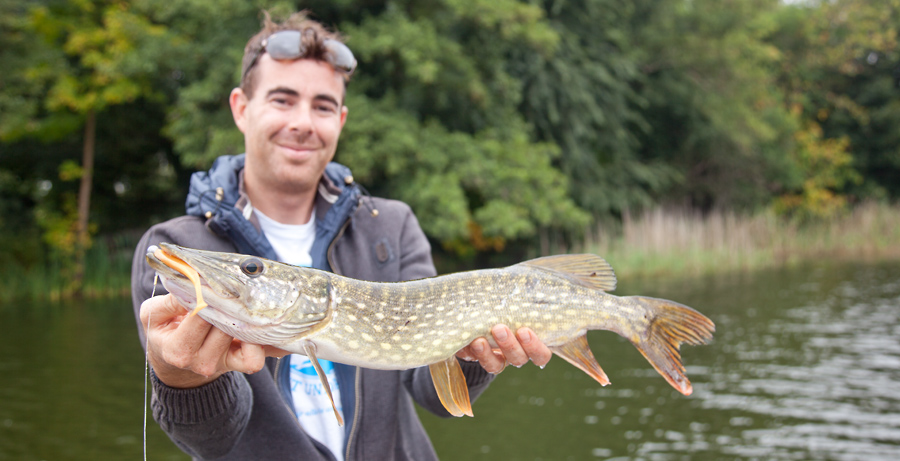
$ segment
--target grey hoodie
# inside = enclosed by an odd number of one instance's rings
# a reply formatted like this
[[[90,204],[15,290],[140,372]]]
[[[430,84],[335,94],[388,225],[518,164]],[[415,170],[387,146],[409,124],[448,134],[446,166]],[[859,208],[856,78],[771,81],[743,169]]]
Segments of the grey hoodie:
[[[288,361],[269,358],[264,369],[253,375],[231,372],[198,389],[175,389],[164,385],[151,372],[153,417],[176,444],[196,459],[272,460],[293,459],[334,460],[328,449],[305,433],[294,414],[288,383]],[[316,238],[311,252],[314,267],[359,279],[375,281],[404,281],[436,275],[430,254],[430,245],[408,206],[400,202],[363,196],[346,167],[332,162],[321,181],[316,206]],[[346,422],[345,460],[421,460],[438,459],[416,414],[413,401],[438,416],[449,416],[437,397],[427,368],[398,371],[375,370],[334,364]],[[132,269],[132,298],[141,344],[145,341],[139,318],[140,304],[151,295],[154,271],[146,264],[145,253],[149,245],[167,242],[198,249],[246,253],[276,259],[274,251],[255,223],[242,190],[243,156],[221,156],[208,172],[194,173],[186,203],[187,215],[150,227],[137,246]],[[473,400],[485,390],[493,377],[476,363],[461,362]]]

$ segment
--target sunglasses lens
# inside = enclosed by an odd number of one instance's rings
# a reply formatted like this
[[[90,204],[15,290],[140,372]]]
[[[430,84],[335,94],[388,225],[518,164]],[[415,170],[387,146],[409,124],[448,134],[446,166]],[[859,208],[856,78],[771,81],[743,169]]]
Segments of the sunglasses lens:
[[[302,55],[301,46],[301,31],[287,30],[278,32],[268,37],[265,47],[266,52],[274,59],[279,60],[284,60],[295,59]]]
[[[335,67],[339,68],[348,73],[353,73],[357,64],[357,62],[350,49],[342,43],[338,41],[330,39],[325,39],[324,42],[325,47],[328,48],[332,56],[332,63]]]
[[[304,51],[302,48],[301,36],[301,32],[294,30],[283,30],[275,33],[268,37],[264,43],[264,49],[273,59],[280,60],[291,60],[296,59],[303,55]],[[326,38],[323,42],[325,46],[329,51],[328,59],[331,64],[342,71],[352,74],[356,67],[357,62],[350,49],[346,45],[336,40]]]

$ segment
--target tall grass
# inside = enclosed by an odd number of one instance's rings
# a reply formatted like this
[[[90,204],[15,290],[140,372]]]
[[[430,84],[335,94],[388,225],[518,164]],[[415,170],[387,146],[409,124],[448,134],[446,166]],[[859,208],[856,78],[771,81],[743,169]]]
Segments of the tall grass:
[[[81,296],[92,298],[128,295],[130,288],[130,271],[133,252],[140,235],[131,232],[97,238],[85,256],[85,271]],[[31,300],[59,300],[73,296],[74,292],[66,273],[67,268],[59,255],[50,252],[34,264],[23,264],[7,260],[4,267],[0,268],[0,303],[6,304]]]
[[[656,209],[635,217],[627,216],[619,223],[598,225],[581,246],[570,250],[590,252],[604,256],[614,267],[619,277],[670,275],[696,276],[714,272],[749,270],[790,264],[815,259],[850,260],[900,259],[900,207],[866,202],[846,214],[829,220],[801,223],[767,213],[745,216],[730,212],[715,212],[705,215],[688,210]],[[134,249],[141,234],[132,232],[98,238],[86,256],[83,297],[100,297],[128,295],[130,287],[130,267]],[[67,288],[63,264],[51,254],[41,264],[19,265],[5,261],[0,270],[0,304],[42,299],[56,300],[72,296],[71,288]]]
[[[729,212],[715,212],[705,215],[693,211],[658,208],[636,217],[627,216],[619,225],[600,225],[584,244],[584,250],[602,255],[613,265],[620,276],[697,275],[713,272],[744,270],[792,264],[817,258],[865,260],[900,259],[900,206],[864,202],[845,214],[829,220],[798,222],[768,213],[744,216]]]

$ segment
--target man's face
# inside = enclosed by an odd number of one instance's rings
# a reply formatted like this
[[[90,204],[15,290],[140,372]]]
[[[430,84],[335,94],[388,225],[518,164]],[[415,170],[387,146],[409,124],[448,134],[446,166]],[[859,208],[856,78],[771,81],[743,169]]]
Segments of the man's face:
[[[250,99],[239,88],[232,91],[230,101],[235,123],[244,135],[246,152],[245,181],[248,188],[274,187],[283,193],[296,193],[315,188],[326,166],[334,156],[339,136],[347,115],[347,108],[343,106],[344,84],[341,75],[327,63],[306,59],[291,61],[276,61],[264,53],[256,65],[256,86]]]

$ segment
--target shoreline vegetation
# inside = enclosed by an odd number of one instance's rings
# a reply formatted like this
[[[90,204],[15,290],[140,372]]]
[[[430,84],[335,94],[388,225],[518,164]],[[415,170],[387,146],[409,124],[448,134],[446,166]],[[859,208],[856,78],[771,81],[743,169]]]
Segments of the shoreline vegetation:
[[[860,204],[833,219],[798,222],[767,212],[746,216],[731,212],[712,212],[705,215],[692,211],[659,208],[634,216],[626,215],[622,221],[613,225],[599,223],[581,245],[575,246],[574,251],[598,254],[611,263],[619,279],[655,277],[693,277],[716,273],[750,271],[828,259],[838,261],[870,261],[900,260],[900,206],[870,202]],[[130,291],[130,264],[138,235],[121,235],[114,238],[100,238],[88,252],[82,298],[105,298],[128,295]],[[7,266],[0,275],[0,304],[33,300],[56,301],[72,297],[58,263],[52,262],[45,267],[20,268]]]
[[[714,212],[704,215],[694,211],[657,208],[636,217],[626,216],[618,226],[600,226],[585,242],[581,251],[599,254],[609,261],[620,279],[663,276],[693,277],[714,273],[747,271],[792,265],[826,259],[837,261],[874,261],[900,260],[900,206],[866,201],[833,218],[803,222],[780,217],[771,212],[745,216],[730,212]]]
[[[85,270],[82,288],[79,296],[74,295],[77,291],[72,286],[59,257],[47,256],[47,264],[33,264],[28,267],[10,264],[0,270],[0,307],[10,303],[33,301],[58,301],[76,298],[91,299],[121,297],[130,296],[131,263],[135,247],[141,234],[131,232],[109,237],[96,237],[94,244],[85,252]]]

